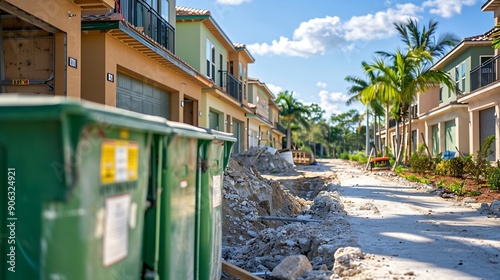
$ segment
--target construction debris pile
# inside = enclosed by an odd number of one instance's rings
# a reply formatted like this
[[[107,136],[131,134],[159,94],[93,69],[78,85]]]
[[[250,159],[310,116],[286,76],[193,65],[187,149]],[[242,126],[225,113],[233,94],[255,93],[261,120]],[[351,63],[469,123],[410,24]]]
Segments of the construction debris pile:
[[[255,167],[250,168],[246,167],[231,157],[229,163],[224,175],[223,193],[223,212],[224,216],[223,223],[223,245],[235,245],[239,246],[245,243],[249,238],[257,237],[257,232],[270,226],[277,226],[284,223],[277,221],[259,221],[256,217],[265,216],[294,216],[304,207],[306,201],[295,197],[287,191],[281,188],[279,182],[270,180],[263,178]]]
[[[279,182],[264,178],[259,174],[260,169],[269,170],[270,162],[276,168],[281,161],[278,155],[263,155],[260,165],[257,160],[255,166],[244,166],[246,161],[237,159],[251,159],[252,156],[236,156],[231,159],[225,173],[223,189],[223,259],[251,272],[276,277],[271,279],[285,279],[285,274],[297,270],[297,277],[304,279],[328,279],[352,270],[347,262],[338,262],[338,267],[334,269],[335,252],[340,248],[356,245],[356,241],[350,238],[349,225],[338,194],[335,190],[337,186],[334,175],[330,174],[320,177],[308,178],[304,175],[297,174]],[[255,149],[251,155],[256,156]],[[296,269],[290,268],[297,265]],[[297,269],[300,267],[308,269]]]
[[[289,162],[282,157],[277,151],[271,148],[267,147],[253,147],[249,149],[249,150],[239,154],[232,155],[232,158],[241,162],[245,166],[249,167],[253,165],[258,169],[260,173],[264,174],[268,174],[277,173],[285,171],[293,171],[294,164]]]

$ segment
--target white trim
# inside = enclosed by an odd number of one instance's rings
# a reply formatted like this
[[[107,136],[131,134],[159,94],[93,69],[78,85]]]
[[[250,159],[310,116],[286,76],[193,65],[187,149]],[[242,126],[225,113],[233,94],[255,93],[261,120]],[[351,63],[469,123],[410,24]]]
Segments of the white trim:
[[[483,106],[476,107],[473,109],[472,110],[469,106],[469,112],[472,112],[488,108],[495,106],[497,106],[498,102],[491,102],[489,103],[481,105]]]

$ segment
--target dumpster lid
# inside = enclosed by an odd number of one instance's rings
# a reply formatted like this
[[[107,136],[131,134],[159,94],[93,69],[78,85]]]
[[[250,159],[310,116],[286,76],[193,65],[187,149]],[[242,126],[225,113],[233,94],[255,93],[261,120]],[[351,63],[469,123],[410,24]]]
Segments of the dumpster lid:
[[[0,119],[30,120],[51,119],[60,119],[66,115],[73,115],[82,117],[88,121],[109,124],[143,131],[146,130],[162,133],[168,133],[170,129],[165,124],[166,119],[159,117],[146,115],[122,109],[104,105],[88,101],[84,101],[69,97],[47,96],[26,96],[14,94],[0,95]]]
[[[214,136],[215,139],[218,139],[231,142],[236,142],[237,140],[233,135],[233,134],[216,130],[215,129],[205,128],[201,128],[204,130],[208,133]]]
[[[210,140],[214,139],[214,136],[207,134],[207,132],[205,129],[188,124],[170,121],[166,120],[165,122],[168,127],[172,130],[172,133],[183,136],[199,139]]]

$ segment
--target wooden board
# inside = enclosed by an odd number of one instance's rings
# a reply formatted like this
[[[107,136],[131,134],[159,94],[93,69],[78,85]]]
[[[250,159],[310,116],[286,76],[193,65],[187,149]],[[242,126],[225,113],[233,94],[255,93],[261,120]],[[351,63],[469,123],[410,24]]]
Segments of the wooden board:
[[[232,264],[225,261],[222,261],[222,270],[227,273],[242,280],[263,280],[263,279],[259,277],[254,275],[249,272],[238,267]]]

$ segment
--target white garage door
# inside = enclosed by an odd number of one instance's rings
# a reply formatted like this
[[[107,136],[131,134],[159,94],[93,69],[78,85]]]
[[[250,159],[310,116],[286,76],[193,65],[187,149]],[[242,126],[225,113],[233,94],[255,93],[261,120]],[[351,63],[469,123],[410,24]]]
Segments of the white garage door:
[[[157,88],[152,85],[118,72],[117,79],[117,96],[116,107],[140,113],[164,117],[170,120],[170,94],[165,90]]]

